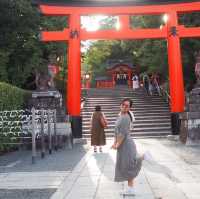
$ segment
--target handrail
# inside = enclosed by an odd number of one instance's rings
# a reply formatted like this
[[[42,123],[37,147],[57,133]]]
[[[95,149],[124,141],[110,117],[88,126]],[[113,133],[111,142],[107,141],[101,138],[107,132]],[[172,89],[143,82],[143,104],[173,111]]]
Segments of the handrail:
[[[163,87],[159,86],[160,89],[163,97],[164,97],[165,101],[170,104],[171,102],[171,97],[166,88],[165,90]]]
[[[82,88],[81,91],[82,96],[81,99],[81,109],[83,109],[84,105],[86,102],[87,96],[88,98],[88,88]]]
[[[82,97],[84,98],[81,98],[81,109],[85,108],[84,107],[85,101],[86,103],[86,98]]]

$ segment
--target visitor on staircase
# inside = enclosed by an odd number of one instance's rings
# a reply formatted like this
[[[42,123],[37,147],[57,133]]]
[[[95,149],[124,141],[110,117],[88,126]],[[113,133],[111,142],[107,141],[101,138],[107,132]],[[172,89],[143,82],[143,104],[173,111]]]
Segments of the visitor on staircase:
[[[148,75],[149,74],[144,73],[143,78],[143,85],[148,95],[150,95],[150,91],[149,86],[150,88],[150,79]]]
[[[135,90],[139,88],[139,79],[137,75],[135,74],[132,78],[132,84],[133,90]]]
[[[160,87],[160,83],[159,76],[156,74],[154,74],[152,80],[153,78],[153,86],[156,93],[160,96],[163,96],[161,94]]]
[[[97,146],[99,146],[99,152],[102,152],[102,146],[106,144],[106,141],[104,128],[108,127],[107,126],[107,121],[105,116],[102,112],[101,110],[101,106],[96,106],[95,109],[94,113],[92,114],[91,123],[91,145],[94,146],[94,152],[97,152]]]

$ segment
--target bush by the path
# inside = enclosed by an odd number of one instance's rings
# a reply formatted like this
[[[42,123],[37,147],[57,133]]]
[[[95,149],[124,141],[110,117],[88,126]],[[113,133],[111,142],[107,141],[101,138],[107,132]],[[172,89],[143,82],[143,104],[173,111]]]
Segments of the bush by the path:
[[[1,83],[0,81],[0,111],[5,110],[11,110],[22,109],[27,102],[27,101],[30,97],[31,96],[31,92],[30,91],[26,91],[22,89],[16,87],[6,83]]]
[[[23,109],[27,103],[29,98],[31,97],[31,92],[16,87],[9,84],[0,82],[0,111],[11,110],[16,110]],[[16,135],[14,138],[12,134],[4,134],[3,130],[4,129],[0,128],[0,154],[8,151],[15,150],[17,146],[15,143],[18,142],[17,137]]]

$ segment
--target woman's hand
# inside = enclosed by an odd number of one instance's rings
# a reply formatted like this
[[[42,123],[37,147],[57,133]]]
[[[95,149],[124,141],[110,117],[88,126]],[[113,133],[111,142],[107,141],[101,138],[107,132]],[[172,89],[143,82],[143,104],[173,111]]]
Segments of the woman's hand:
[[[116,144],[113,144],[111,147],[111,149],[117,150],[117,148]]]
[[[114,143],[111,147],[111,149],[117,150],[121,145],[124,139],[124,137],[122,136],[117,136],[117,138]]]

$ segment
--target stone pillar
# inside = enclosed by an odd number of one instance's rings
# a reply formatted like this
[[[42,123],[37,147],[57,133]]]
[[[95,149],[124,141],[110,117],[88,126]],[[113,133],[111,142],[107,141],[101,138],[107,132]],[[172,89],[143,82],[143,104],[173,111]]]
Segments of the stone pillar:
[[[195,88],[192,90],[187,98],[187,108],[186,112],[180,114],[181,123],[180,140],[184,143],[188,145],[200,144],[200,87],[196,88]]]

